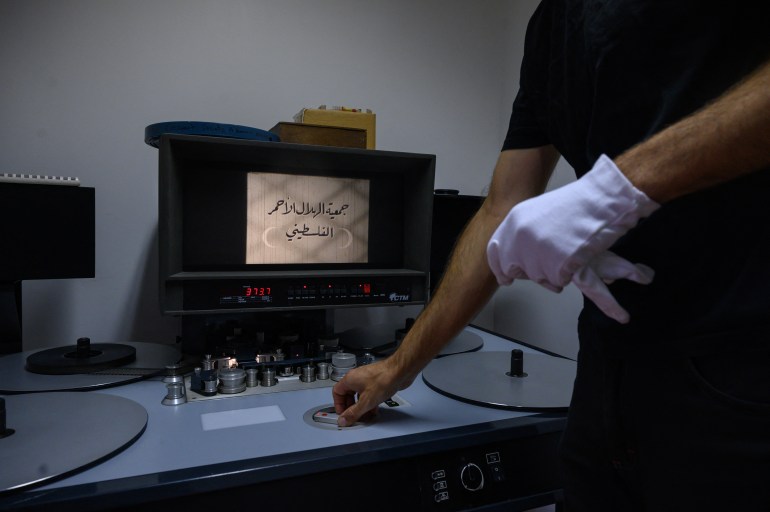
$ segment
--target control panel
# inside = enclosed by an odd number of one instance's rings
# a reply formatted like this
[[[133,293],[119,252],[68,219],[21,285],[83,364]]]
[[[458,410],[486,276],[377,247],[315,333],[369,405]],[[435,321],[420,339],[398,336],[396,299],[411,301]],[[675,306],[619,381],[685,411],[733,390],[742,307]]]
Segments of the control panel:
[[[354,277],[310,277],[296,278],[245,278],[230,280],[187,280],[182,282],[185,310],[223,310],[242,311],[353,305],[369,305],[406,304],[423,301],[425,297],[414,295],[413,290],[423,289],[420,285],[422,278],[409,276],[381,276],[372,278]]]
[[[513,440],[455,451],[424,458],[420,465],[420,491],[423,510],[460,510],[503,503],[514,503],[518,497],[543,495],[546,502],[553,497],[560,487],[558,476],[555,471],[559,433],[533,437],[526,440]]]

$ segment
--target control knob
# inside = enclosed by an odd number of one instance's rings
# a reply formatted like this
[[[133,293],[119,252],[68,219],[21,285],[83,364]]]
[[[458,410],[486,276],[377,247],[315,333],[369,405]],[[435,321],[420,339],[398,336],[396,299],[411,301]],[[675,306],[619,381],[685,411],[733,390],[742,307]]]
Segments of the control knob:
[[[460,480],[464,488],[470,491],[478,491],[484,488],[484,475],[479,466],[473,463],[468,463],[461,469],[460,476]]]

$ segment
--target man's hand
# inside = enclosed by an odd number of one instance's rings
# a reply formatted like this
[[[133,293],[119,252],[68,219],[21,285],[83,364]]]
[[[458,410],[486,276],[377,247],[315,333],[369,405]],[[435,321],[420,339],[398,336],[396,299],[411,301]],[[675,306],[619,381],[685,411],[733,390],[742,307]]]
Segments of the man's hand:
[[[652,280],[652,271],[648,266],[632,264],[607,251],[614,242],[637,224],[639,220],[655,211],[659,206],[631,183],[607,156],[601,155],[592,170],[575,182],[553,191],[520,203],[511,210],[490,239],[487,249],[488,262],[499,284],[509,284],[516,278],[532,280],[553,291],[559,292],[572,281],[603,311],[620,322],[628,322],[628,315],[609,293],[604,282],[623,278],[646,284]]]
[[[609,283],[618,279],[627,279],[642,284],[649,284],[654,276],[654,271],[648,266],[641,264],[633,264],[609,251],[605,251],[596,257],[587,265],[578,270],[573,276],[572,281],[581,291],[588,298],[602,311],[608,316],[621,323],[629,323],[630,315],[615,299],[611,294],[605,283]]]
[[[409,386],[400,386],[394,378],[394,372],[389,368],[388,359],[356,368],[348,372],[343,379],[335,384],[332,390],[335,411],[339,416],[338,424],[343,427],[352,425],[367,414],[376,414],[379,404],[391,397],[399,390]]]

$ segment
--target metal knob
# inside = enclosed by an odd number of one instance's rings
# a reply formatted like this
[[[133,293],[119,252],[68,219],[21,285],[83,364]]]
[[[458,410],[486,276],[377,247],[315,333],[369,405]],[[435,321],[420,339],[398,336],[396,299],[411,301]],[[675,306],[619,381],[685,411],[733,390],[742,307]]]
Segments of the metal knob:
[[[207,395],[212,395],[216,394],[217,390],[217,380],[216,376],[212,373],[211,373],[203,377],[202,381],[203,387],[203,392]]]
[[[175,382],[167,384],[167,393],[166,397],[162,401],[162,405],[179,405],[187,402],[185,387],[183,382]]]
[[[523,351],[519,349],[512,349],[511,354],[510,371],[506,373],[506,375],[519,378],[526,377],[527,373],[524,372],[523,363],[524,358]]]
[[[91,356],[90,343],[90,338],[84,337],[77,339],[76,344],[76,357],[81,358],[86,358]]]
[[[318,362],[317,365],[317,380],[326,380],[330,378],[329,372],[329,368],[330,364],[326,362]]]
[[[225,394],[233,394],[242,392],[247,388],[246,379],[246,372],[241,368],[234,367],[232,368],[219,369],[219,392]]]
[[[468,463],[461,469],[460,480],[463,487],[469,491],[478,491],[484,488],[485,481],[483,472],[479,466],[473,463]]]
[[[338,352],[332,355],[332,366],[331,379],[335,381],[340,381],[347,373],[350,370],[356,366],[356,357],[353,353]]]
[[[273,386],[277,384],[276,374],[274,368],[270,367],[266,367],[262,373],[262,377],[261,382],[262,386]]]
[[[316,380],[315,367],[311,365],[306,365],[301,368],[300,380],[303,382],[313,382]]]
[[[246,383],[247,387],[257,387],[259,383],[258,380],[258,368],[248,368],[246,371]]]
[[[6,428],[6,411],[5,400],[2,398],[0,398],[0,439],[7,437],[13,434],[15,430]]]

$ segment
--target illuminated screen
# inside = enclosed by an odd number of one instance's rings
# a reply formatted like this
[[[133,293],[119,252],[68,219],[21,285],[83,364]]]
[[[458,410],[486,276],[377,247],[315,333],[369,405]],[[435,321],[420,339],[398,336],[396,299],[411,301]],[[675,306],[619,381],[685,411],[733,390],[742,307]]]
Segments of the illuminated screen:
[[[320,268],[400,268],[403,264],[405,222],[403,177],[397,174],[351,173],[332,171],[298,173],[238,167],[229,168],[201,166],[186,169],[182,185],[183,208],[183,269],[187,271],[216,270],[275,270],[281,268],[311,269]]]
[[[328,263],[332,264],[369,263],[369,223],[370,181],[365,179],[296,175],[277,173],[249,172],[247,180],[246,264],[305,264]]]

